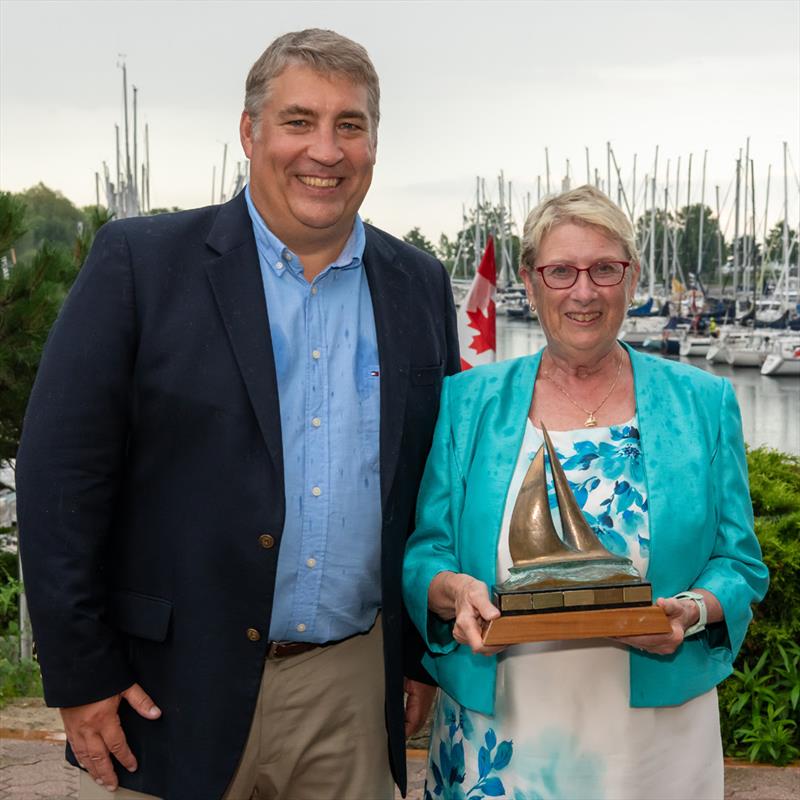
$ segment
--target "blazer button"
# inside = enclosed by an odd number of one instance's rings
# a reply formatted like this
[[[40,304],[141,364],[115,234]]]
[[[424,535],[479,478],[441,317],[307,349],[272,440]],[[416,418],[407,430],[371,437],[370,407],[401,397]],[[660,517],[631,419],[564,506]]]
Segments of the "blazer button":
[[[246,633],[247,637],[250,641],[255,642],[260,641],[261,635],[257,629],[253,628],[248,628]]]
[[[275,545],[275,540],[273,536],[268,534],[262,534],[259,538],[259,542],[262,547],[266,549],[270,549]]]

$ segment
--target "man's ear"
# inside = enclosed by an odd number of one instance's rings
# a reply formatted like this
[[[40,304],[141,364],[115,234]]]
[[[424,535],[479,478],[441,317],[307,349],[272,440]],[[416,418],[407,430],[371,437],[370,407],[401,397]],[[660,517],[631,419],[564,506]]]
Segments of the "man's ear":
[[[253,146],[254,132],[254,127],[252,119],[247,111],[243,111],[241,115],[239,128],[240,132],[240,140],[247,159],[251,158]]]

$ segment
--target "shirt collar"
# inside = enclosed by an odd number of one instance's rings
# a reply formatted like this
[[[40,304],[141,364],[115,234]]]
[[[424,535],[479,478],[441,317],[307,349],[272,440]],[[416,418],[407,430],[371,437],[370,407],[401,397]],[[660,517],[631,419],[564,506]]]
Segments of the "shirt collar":
[[[303,271],[302,263],[299,257],[288,248],[268,227],[253,203],[248,183],[245,189],[245,197],[252,224],[258,252],[260,257],[276,275],[280,276],[286,273],[287,268],[298,275]],[[340,254],[321,274],[331,269],[343,269],[359,267],[362,263],[366,240],[364,225],[359,215],[357,214],[350,234]]]

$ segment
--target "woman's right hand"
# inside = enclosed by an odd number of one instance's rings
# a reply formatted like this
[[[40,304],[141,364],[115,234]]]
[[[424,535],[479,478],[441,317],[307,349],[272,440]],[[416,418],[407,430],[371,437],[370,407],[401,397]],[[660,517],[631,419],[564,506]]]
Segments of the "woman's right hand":
[[[505,646],[485,646],[482,640],[484,623],[500,617],[500,610],[490,602],[487,585],[467,574],[450,572],[441,572],[434,577],[429,588],[429,606],[432,611],[446,620],[454,619],[453,638],[460,644],[464,644],[470,647],[474,654],[493,655],[505,649]]]

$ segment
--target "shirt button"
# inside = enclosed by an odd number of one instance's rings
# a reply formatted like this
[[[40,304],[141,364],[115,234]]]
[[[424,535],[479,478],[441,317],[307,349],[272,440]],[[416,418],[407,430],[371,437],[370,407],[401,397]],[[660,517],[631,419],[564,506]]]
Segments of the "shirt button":
[[[318,291],[318,287],[315,285],[311,287],[311,293],[312,295],[316,295]]]
[[[307,559],[306,563],[309,568],[314,568],[316,565],[316,559],[312,558],[308,558],[310,559]]]
[[[274,546],[275,542],[274,537],[268,534],[264,534],[259,537],[259,542],[262,547],[266,549],[270,549]]]
[[[312,356],[315,360],[320,358],[320,351],[317,349],[313,350],[311,354]]]
[[[297,632],[301,633],[305,631],[307,626],[303,623],[299,623],[296,627]]]
[[[261,635],[257,629],[253,628],[248,628],[246,632],[247,637],[250,641],[255,642],[260,641]]]
[[[287,250],[287,251],[284,252],[283,256],[286,261],[291,261],[293,257],[292,253]]]
[[[316,496],[317,497],[321,495],[321,488],[318,486],[314,486],[311,491],[312,495]]]
[[[318,417],[314,417],[311,421],[312,426],[317,428],[321,426],[321,419]]]
[[[276,261],[275,267],[277,270],[281,270],[284,268],[284,264],[282,262],[278,261],[277,263]]]

